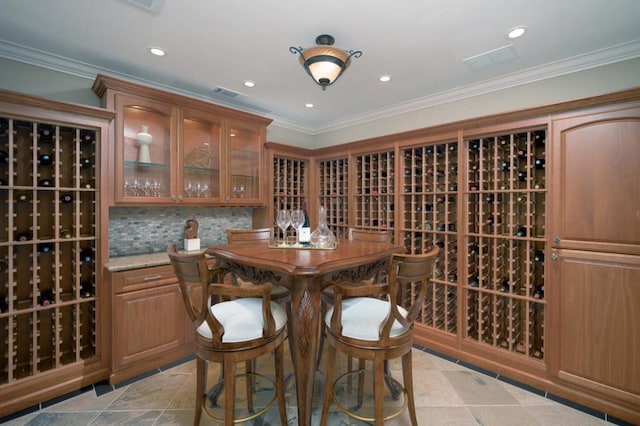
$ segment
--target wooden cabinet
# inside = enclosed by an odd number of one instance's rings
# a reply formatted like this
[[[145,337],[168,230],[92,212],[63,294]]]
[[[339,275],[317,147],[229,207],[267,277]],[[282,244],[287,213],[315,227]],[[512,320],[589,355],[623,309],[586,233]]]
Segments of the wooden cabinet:
[[[114,384],[188,356],[193,353],[193,326],[186,321],[186,313],[180,287],[170,264],[161,266],[115,272],[110,275],[113,288],[113,333],[112,370],[110,382]]]
[[[613,415],[640,424],[640,364],[637,359],[640,348],[640,189],[640,108],[637,104],[600,108],[559,116],[553,123],[553,219],[551,223],[552,247],[550,265],[551,279],[548,299],[550,332],[549,371],[554,378],[580,390],[580,398],[613,401],[617,404]]]
[[[32,97],[0,92],[0,215],[3,219],[0,229],[0,416],[60,395],[83,386],[88,380],[99,381],[107,376],[101,328],[104,296],[99,272],[104,248],[100,230],[101,210],[100,184],[102,149],[112,114],[100,110],[45,101]]]
[[[99,75],[94,84],[94,90],[103,100],[105,106],[117,112],[115,129],[113,161],[115,172],[114,203],[119,204],[148,204],[237,205],[265,205],[264,182],[263,146],[266,136],[266,127],[271,120],[112,78]]]

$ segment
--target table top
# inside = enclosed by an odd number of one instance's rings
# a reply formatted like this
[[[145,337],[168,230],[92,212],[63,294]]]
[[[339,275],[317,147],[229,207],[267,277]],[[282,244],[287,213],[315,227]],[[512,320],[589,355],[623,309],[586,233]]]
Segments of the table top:
[[[206,249],[207,254],[242,263],[250,263],[255,266],[279,270],[294,276],[317,275],[329,271],[351,266],[355,264],[364,264],[378,260],[382,257],[405,251],[404,247],[391,244],[366,241],[341,240],[337,248],[329,250],[278,248],[269,247],[267,241],[247,242],[216,246],[211,246]]]

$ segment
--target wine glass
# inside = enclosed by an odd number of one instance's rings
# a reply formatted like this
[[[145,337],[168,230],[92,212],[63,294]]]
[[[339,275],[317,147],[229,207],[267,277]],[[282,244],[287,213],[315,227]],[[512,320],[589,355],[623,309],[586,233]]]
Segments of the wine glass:
[[[277,212],[276,222],[278,226],[282,231],[283,234],[281,246],[286,246],[285,240],[286,236],[286,229],[290,226],[291,222],[291,218],[290,213],[286,210],[282,209]]]
[[[299,234],[300,228],[304,223],[304,215],[302,210],[292,210],[290,214],[291,218],[291,226],[295,229],[296,233],[296,242],[295,247],[300,247],[299,238]]]

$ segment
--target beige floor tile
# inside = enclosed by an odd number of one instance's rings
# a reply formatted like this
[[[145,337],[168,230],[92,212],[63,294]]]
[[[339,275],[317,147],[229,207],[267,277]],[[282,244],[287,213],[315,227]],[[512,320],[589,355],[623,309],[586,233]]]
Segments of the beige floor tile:
[[[137,411],[106,411],[101,413],[91,424],[91,426],[101,426],[124,425],[153,425],[163,412],[160,410],[152,410],[148,411],[144,410]]]
[[[504,405],[500,406],[492,405],[479,405],[477,406],[467,406],[468,410],[476,420],[479,425],[486,426],[504,426],[508,425],[529,426],[539,426],[540,424],[532,414],[525,408],[519,405]]]
[[[97,397],[94,391],[88,391],[76,397],[71,398],[59,403],[46,408],[46,409],[42,411],[55,413],[60,412],[102,411],[127,390],[127,386],[98,396]]]
[[[465,404],[474,405],[518,404],[516,399],[493,379],[483,374],[472,371],[442,371],[443,375],[446,377]]]
[[[583,426],[602,425],[606,424],[604,420],[598,418],[552,401],[552,405],[527,406],[526,409],[538,420],[541,425],[548,426]]]
[[[183,374],[156,374],[138,382],[133,383],[117,398],[106,409],[110,411],[125,410],[147,410],[162,409],[166,408],[175,395],[176,391],[189,379],[189,375]]]

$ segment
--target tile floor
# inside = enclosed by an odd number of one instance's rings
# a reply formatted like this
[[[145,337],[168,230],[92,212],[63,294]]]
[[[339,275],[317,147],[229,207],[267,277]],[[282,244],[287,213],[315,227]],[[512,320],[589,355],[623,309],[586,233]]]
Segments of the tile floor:
[[[414,348],[414,377],[417,412],[420,425],[591,425],[624,424],[601,413],[583,411],[562,404],[534,389],[527,390],[464,365],[418,348]],[[63,400],[44,404],[35,412],[0,419],[0,423],[15,425],[188,425],[193,423],[195,376],[195,360],[188,360],[113,388],[105,384],[92,387],[82,393]],[[287,386],[287,407],[290,425],[296,425],[295,386],[290,379]],[[323,374],[318,374],[315,393],[313,425],[318,424],[322,401]],[[365,425],[369,424],[350,419],[336,409],[334,404],[328,425]],[[281,425],[275,404],[264,416],[247,423],[251,425]],[[266,356],[258,363],[258,372],[273,372],[272,361]],[[386,424],[394,426],[410,425],[406,411]],[[401,377],[400,362],[392,362],[391,369],[394,377]],[[209,368],[210,384],[217,380],[217,368]],[[201,424],[216,424],[204,412]],[[288,360],[287,371],[293,371]],[[346,362],[337,367],[344,369]]]

